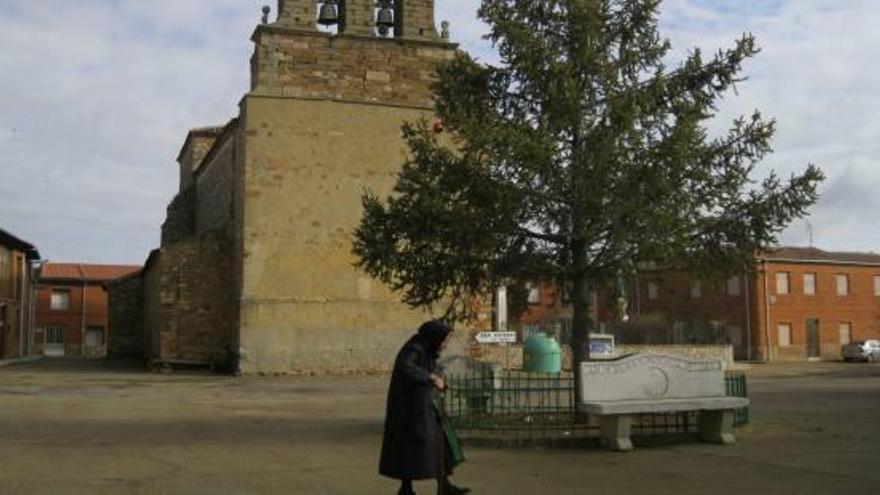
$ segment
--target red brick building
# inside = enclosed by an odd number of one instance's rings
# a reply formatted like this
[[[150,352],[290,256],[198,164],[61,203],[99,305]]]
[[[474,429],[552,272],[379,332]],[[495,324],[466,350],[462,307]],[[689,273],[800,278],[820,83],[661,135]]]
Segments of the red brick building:
[[[33,334],[35,274],[34,265],[41,257],[33,245],[0,228],[0,359],[10,359],[31,356],[34,352],[32,341]]]
[[[684,273],[643,269],[628,286],[626,315],[628,321],[624,322],[614,302],[612,291],[600,290],[594,301],[594,317],[599,331],[614,333],[620,342],[638,344],[729,344],[733,346],[735,357],[741,360],[783,360],[840,359],[842,345],[854,340],[880,339],[880,255],[869,253],[846,253],[828,252],[813,248],[779,248],[759,256],[756,273],[732,277],[726,280],[699,280]],[[517,323],[524,333],[555,324],[564,328],[570,316],[570,310],[552,284],[541,284],[532,289],[532,303]]]
[[[139,266],[56,263],[47,263],[42,267],[37,297],[36,322],[37,326],[36,339],[41,352],[48,356],[76,356],[97,358],[106,356],[108,336],[108,301],[106,283],[141,270]]]
[[[869,253],[833,253],[812,249],[786,248],[765,255],[762,259],[763,269],[755,281],[755,310],[754,343],[759,357],[784,360],[814,358],[839,359],[842,345],[851,341],[880,338],[880,255]]]

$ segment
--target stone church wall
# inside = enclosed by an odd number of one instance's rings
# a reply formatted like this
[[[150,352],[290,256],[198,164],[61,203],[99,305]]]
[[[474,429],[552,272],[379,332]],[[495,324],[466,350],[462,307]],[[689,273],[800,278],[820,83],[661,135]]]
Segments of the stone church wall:
[[[368,39],[344,36],[332,37],[320,32],[291,34],[283,28],[265,27],[256,33],[257,50],[252,61],[253,78],[252,82],[254,93],[292,97],[374,102],[389,105],[404,105],[431,108],[434,99],[430,87],[437,62],[450,58],[454,53],[450,44],[424,41],[419,42],[390,39]]]
[[[456,46],[438,41],[419,41],[344,35],[333,37],[317,32],[287,30],[284,26],[261,26],[253,37],[257,45],[253,61],[253,91],[241,102],[244,143],[240,369],[245,372],[388,370],[399,347],[429,315],[406,307],[389,289],[353,267],[352,234],[362,215],[361,196],[367,189],[383,197],[391,192],[398,171],[408,156],[401,134],[402,123],[432,118],[432,81],[434,64],[454,56]]]
[[[227,232],[230,228],[233,214],[233,195],[234,167],[236,156],[236,149],[238,138],[238,127],[236,119],[229,125],[223,135],[218,141],[197,172],[195,181],[198,193],[195,203],[195,232],[200,234],[214,230]]]
[[[163,247],[145,270],[145,311],[144,318],[148,339],[147,357],[161,363],[182,363],[227,365],[234,361],[237,344],[236,332],[237,312],[232,284],[230,246],[225,237],[217,233],[210,233]]]
[[[408,309],[389,289],[353,267],[352,234],[361,217],[361,195],[367,188],[380,195],[391,193],[397,170],[407,155],[399,136],[399,123],[426,115],[420,110],[333,102],[249,97],[243,106],[247,121],[245,190],[241,338],[241,367],[243,372],[380,370],[391,366],[395,351],[428,315]]]
[[[401,138],[401,124],[432,117],[434,65],[455,55],[456,46],[439,38],[433,26],[433,0],[411,0],[397,5],[397,38],[375,36],[375,0],[346,1],[346,25],[338,36],[315,30],[315,4],[310,0],[283,0],[277,22],[259,26],[252,38],[256,45],[252,63],[252,90],[240,103],[240,118],[225,128],[204,128],[190,132],[181,155],[181,192],[168,209],[161,249],[153,255],[144,275],[144,319],[147,355],[157,361],[203,363],[237,361],[242,372],[348,371],[385,370],[391,367],[395,352],[429,314],[407,308],[396,294],[353,267],[352,234],[361,217],[361,196],[367,189],[381,196],[389,194],[408,152]],[[195,166],[200,137],[216,140],[199,165]],[[182,178],[194,167],[192,180]]]
[[[191,185],[176,195],[172,201],[168,206],[166,212],[166,219],[162,226],[161,235],[161,244],[164,246],[172,243],[179,242],[191,236],[195,233],[196,223],[196,214],[197,192],[195,185]]]
[[[140,273],[116,280],[108,284],[108,322],[109,328],[108,357],[144,357],[144,339],[143,308],[144,290],[143,283]]]

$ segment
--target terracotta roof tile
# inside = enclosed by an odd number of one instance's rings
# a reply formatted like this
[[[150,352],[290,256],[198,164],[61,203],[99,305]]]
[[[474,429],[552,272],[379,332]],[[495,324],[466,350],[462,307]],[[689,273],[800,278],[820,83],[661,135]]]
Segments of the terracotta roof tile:
[[[869,252],[830,252],[811,247],[807,248],[799,247],[781,247],[769,250],[758,258],[768,260],[788,261],[811,262],[817,263],[821,262],[855,264],[880,264],[880,254]]]

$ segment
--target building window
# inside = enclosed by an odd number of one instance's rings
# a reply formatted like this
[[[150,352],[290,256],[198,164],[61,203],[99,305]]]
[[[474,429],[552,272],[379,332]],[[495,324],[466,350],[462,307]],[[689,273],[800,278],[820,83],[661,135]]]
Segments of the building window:
[[[874,292],[875,296],[880,296],[880,276],[874,276]]]
[[[805,273],[803,276],[804,295],[816,295],[816,273]]]
[[[849,295],[850,290],[849,285],[849,279],[848,275],[844,274],[836,274],[836,285],[837,295],[842,296]]]
[[[87,330],[85,343],[86,347],[102,347],[104,344],[104,331],[103,327],[89,327]]]
[[[538,284],[530,282],[526,284],[527,293],[527,302],[530,304],[538,304],[540,301],[540,292]]]
[[[64,344],[65,338],[65,327],[61,326],[49,326],[46,327],[44,336],[45,340],[44,339],[45,344]]]
[[[741,291],[740,280],[740,276],[735,276],[727,279],[727,294],[730,296],[739,296]]]
[[[789,272],[780,272],[776,274],[776,294],[789,294]]]
[[[851,323],[847,322],[840,322],[839,325],[839,334],[840,344],[849,344],[852,340],[852,330]]]
[[[702,282],[699,280],[693,280],[691,284],[690,295],[692,299],[697,299],[702,297]]]
[[[648,300],[657,300],[659,297],[659,285],[655,282],[648,282]]]
[[[50,310],[65,310],[69,309],[70,305],[70,291],[66,289],[53,289],[51,293],[50,304]]]
[[[792,345],[791,337],[791,323],[780,323],[777,328],[778,334],[778,342],[780,347],[787,347]]]

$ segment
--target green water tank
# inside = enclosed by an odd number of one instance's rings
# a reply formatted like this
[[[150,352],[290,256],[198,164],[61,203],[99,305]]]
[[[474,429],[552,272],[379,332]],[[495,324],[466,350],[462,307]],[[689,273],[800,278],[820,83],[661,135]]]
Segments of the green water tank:
[[[525,371],[532,372],[560,373],[562,366],[562,353],[561,348],[556,339],[542,332],[539,332],[529,337],[525,342],[523,346],[523,367]]]

